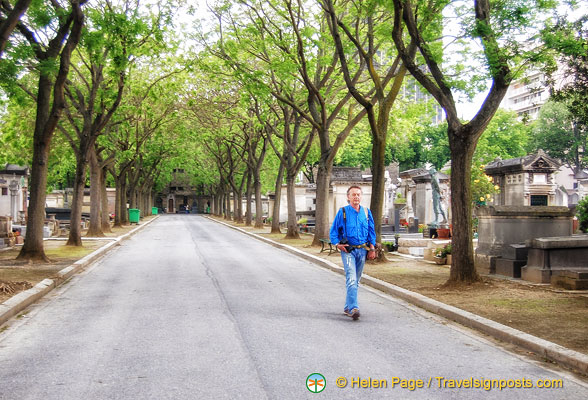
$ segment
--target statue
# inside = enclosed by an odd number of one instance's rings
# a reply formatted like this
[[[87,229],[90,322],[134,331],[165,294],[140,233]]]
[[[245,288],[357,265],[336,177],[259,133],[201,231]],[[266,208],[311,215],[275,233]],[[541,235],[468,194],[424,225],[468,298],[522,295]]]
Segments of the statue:
[[[441,193],[437,176],[437,172],[434,167],[429,170],[430,175],[432,179],[431,181],[433,202],[434,221],[430,225],[433,227],[438,227],[439,225],[438,219],[439,213],[442,217],[441,223],[447,223],[447,218],[442,206],[441,199]]]

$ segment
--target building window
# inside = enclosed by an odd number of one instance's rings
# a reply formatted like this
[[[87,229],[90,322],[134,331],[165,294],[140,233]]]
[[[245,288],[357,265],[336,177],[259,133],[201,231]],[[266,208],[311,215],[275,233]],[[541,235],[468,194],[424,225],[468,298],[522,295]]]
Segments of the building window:
[[[531,206],[547,206],[548,204],[548,196],[546,195],[532,195],[531,194],[530,199]]]
[[[8,188],[4,187],[2,187],[2,194],[3,196],[8,195]]]

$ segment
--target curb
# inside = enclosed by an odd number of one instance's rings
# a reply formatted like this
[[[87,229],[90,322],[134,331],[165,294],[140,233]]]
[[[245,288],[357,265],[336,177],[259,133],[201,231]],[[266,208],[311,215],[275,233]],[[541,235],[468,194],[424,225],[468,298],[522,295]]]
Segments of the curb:
[[[588,374],[588,355],[575,351],[499,323],[453,306],[448,305],[415,292],[410,291],[400,287],[364,274],[362,278],[362,283],[388,294],[402,299],[421,308],[493,337],[504,342],[511,343],[567,367],[578,371],[584,374]],[[305,259],[344,275],[344,269],[329,261],[284,244],[279,243],[218,220],[208,217],[206,218],[241,232],[278,248],[285,249]]]
[[[75,274],[81,271],[86,267],[107,253],[112,247],[116,246],[133,235],[139,230],[146,226],[159,217],[156,217],[138,226],[124,235],[111,239],[111,242],[80,259],[71,265],[60,270],[55,279],[45,279],[30,289],[21,292],[13,296],[4,302],[0,304],[0,326],[2,325],[25,309],[39,300],[54,289],[58,287]]]

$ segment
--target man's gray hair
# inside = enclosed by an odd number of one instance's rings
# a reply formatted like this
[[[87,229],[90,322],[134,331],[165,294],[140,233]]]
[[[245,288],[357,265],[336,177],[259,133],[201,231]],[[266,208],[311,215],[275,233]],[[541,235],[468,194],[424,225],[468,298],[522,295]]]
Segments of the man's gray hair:
[[[354,185],[350,186],[347,190],[347,196],[351,190],[354,189],[359,189],[361,193],[362,192],[362,188],[361,187],[356,185]]]

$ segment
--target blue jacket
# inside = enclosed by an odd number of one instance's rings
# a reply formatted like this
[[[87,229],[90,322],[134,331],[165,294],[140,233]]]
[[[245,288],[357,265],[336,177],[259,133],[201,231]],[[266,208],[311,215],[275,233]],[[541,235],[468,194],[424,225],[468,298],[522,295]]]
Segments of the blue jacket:
[[[374,221],[371,210],[367,209],[368,213],[367,218],[363,207],[361,205],[358,213],[351,205],[345,206],[346,220],[346,225],[344,228],[344,221],[342,209],[338,210],[330,230],[330,242],[337,245],[345,236],[351,245],[360,245],[366,243],[371,244],[375,246],[376,238]]]

